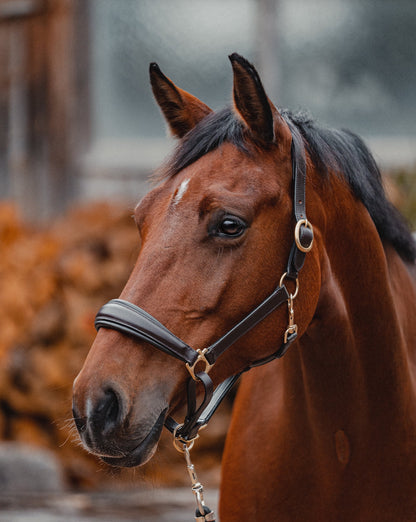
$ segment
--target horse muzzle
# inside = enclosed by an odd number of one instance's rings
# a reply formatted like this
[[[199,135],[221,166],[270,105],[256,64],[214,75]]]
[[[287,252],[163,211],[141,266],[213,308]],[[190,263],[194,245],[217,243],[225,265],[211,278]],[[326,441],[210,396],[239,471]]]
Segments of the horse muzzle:
[[[154,404],[159,404],[159,408],[142,408],[141,415],[128,408],[125,397],[121,393],[109,388],[101,391],[94,397],[90,394],[83,400],[78,397],[75,388],[73,406],[73,416],[79,435],[84,446],[89,452],[97,456],[109,465],[120,467],[130,467],[142,465],[150,459],[156,450],[168,409],[160,400],[154,399]]]

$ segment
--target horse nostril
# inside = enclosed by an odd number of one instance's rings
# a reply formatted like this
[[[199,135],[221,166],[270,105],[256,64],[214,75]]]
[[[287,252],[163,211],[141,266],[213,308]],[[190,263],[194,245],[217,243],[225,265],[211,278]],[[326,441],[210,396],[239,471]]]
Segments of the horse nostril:
[[[79,417],[74,414],[73,413],[73,418],[78,431],[81,435],[86,429],[87,425],[86,419],[84,418]]]
[[[119,422],[120,406],[119,400],[116,394],[113,390],[109,389],[105,391],[104,396],[99,403],[98,403],[94,412],[92,422],[103,432],[114,427]]]

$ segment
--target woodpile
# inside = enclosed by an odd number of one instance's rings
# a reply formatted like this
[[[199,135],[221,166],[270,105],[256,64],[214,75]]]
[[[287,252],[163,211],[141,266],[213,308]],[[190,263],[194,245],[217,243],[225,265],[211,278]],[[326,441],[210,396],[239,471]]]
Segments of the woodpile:
[[[99,203],[74,210],[45,229],[33,228],[22,222],[15,208],[7,204],[0,204],[0,284],[0,439],[17,441],[52,449],[57,453],[63,464],[68,482],[75,486],[96,486],[108,480],[114,473],[97,473],[97,469],[107,471],[105,466],[90,456],[80,447],[71,416],[71,396],[72,382],[82,365],[95,334],[93,323],[96,311],[108,300],[118,296],[132,269],[138,253],[139,239],[131,214],[126,208]],[[151,464],[133,476],[150,477],[155,484],[188,483],[180,455],[176,455],[165,435],[162,441],[159,462]],[[217,468],[224,432],[216,426],[210,436],[208,432],[201,457],[210,470],[214,469],[214,484],[218,478]],[[125,479],[131,481],[132,473],[125,472]],[[179,464],[179,468],[172,468],[171,462]]]

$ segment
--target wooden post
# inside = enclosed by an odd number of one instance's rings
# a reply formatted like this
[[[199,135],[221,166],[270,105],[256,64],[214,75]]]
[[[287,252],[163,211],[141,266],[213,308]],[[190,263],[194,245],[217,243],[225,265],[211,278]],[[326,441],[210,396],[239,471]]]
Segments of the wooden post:
[[[22,1],[0,0],[0,55],[8,65],[5,74],[0,72],[0,117],[2,122],[7,122],[6,139],[3,125],[0,131],[0,184],[1,196],[13,199],[18,203],[28,220],[44,221],[64,211],[76,193],[77,181],[74,166],[74,158],[76,154],[76,94],[77,90],[74,42],[76,34],[76,16],[79,0],[26,0]]]
[[[256,33],[256,64],[258,68],[267,93],[271,100],[275,102],[278,100],[280,89],[280,78],[279,74],[280,70],[280,60],[279,55],[280,51],[279,38],[277,27],[277,19],[280,8],[280,0],[256,0],[257,4]]]
[[[73,148],[73,138],[75,109],[74,46],[74,2],[70,0],[60,0],[52,2],[48,13],[47,28],[47,49],[45,49],[47,70],[47,90],[48,118],[46,124],[46,130],[48,138],[47,150],[49,169],[48,178],[44,188],[47,204],[46,213],[53,216],[63,211],[74,196],[75,188],[72,160],[75,152]]]
[[[9,92],[10,88],[9,65],[8,61],[9,55],[9,36],[8,31],[0,27],[0,196],[4,197],[10,193],[10,186],[8,172],[8,157],[7,153],[8,145],[9,113]]]

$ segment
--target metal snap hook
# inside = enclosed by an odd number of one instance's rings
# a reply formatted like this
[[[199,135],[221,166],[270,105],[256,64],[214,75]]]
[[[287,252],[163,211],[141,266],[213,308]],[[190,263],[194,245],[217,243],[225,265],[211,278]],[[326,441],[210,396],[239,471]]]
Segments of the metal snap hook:
[[[175,428],[173,435],[174,435],[173,443],[175,448],[180,452],[184,454],[187,469],[191,482],[191,489],[195,497],[197,507],[197,511],[201,516],[196,516],[195,519],[197,521],[201,520],[206,522],[211,521],[215,521],[215,513],[205,505],[203,486],[199,480],[193,463],[192,462],[190,456],[190,451],[192,448],[197,437],[189,441],[185,441],[178,436],[177,437],[177,432],[183,425],[182,423]]]

